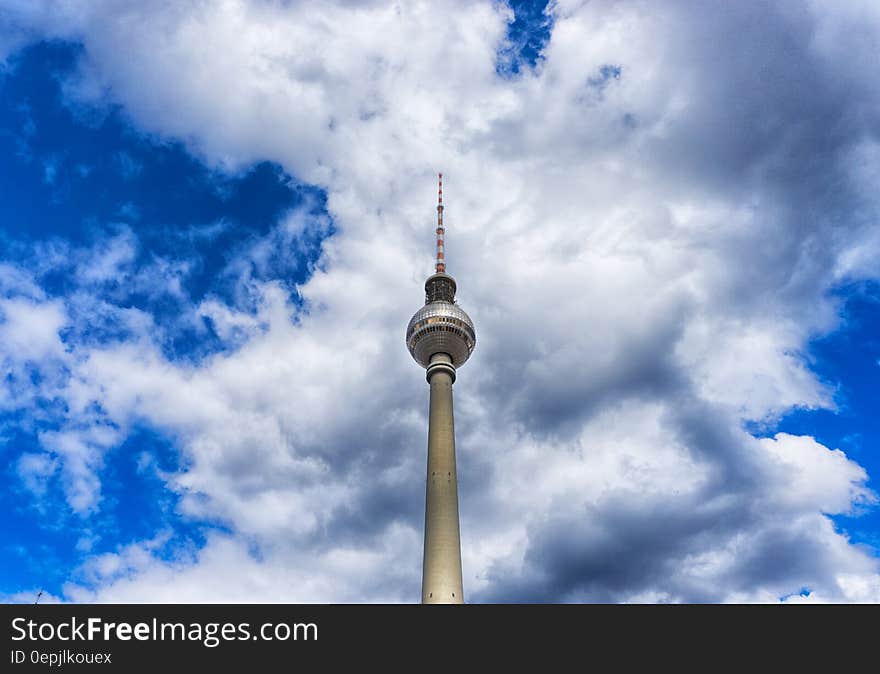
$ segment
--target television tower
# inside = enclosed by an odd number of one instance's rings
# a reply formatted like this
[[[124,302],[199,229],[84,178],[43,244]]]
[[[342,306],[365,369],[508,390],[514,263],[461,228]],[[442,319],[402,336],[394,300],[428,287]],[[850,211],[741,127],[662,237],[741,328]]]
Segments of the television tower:
[[[422,590],[422,603],[463,603],[462,574],[455,451],[452,386],[456,377],[456,369],[465,363],[474,349],[476,338],[473,324],[468,315],[455,303],[456,281],[445,272],[443,209],[441,172],[439,179],[437,234],[435,273],[425,281],[426,304],[414,314],[406,329],[406,344],[413,358],[427,370],[426,377],[430,387],[430,395]]]

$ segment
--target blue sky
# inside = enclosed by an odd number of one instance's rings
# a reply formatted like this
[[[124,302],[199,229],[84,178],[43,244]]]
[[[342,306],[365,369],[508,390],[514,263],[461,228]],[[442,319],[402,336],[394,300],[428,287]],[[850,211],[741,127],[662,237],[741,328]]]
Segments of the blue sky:
[[[857,8],[795,10],[748,3],[713,13],[674,3],[645,12],[625,4],[471,3],[430,13],[426,7],[306,10],[279,3],[224,2],[202,9],[149,3],[0,9],[0,184],[0,359],[5,371],[0,407],[3,466],[0,596],[26,602],[42,588],[51,601],[412,601],[420,569],[426,389],[405,351],[401,334],[430,266],[435,171],[446,174],[449,266],[479,333],[477,352],[456,383],[466,597],[475,601],[880,601],[877,388],[880,348],[876,108],[879,97],[866,55],[880,34],[880,17]],[[830,37],[850,29],[862,37],[846,47]]]
[[[837,290],[842,302],[842,325],[837,331],[811,342],[808,351],[813,371],[835,389],[836,410],[797,410],[789,413],[779,421],[776,429],[794,434],[812,435],[824,445],[841,449],[865,467],[870,477],[868,485],[876,490],[880,466],[876,449],[880,443],[880,426],[876,412],[880,407],[876,383],[877,369],[880,365],[880,296],[876,282],[855,287],[844,286]],[[880,514],[876,507],[862,510],[853,518],[841,516],[835,518],[836,525],[849,533],[853,540],[870,546],[872,554],[877,555],[880,549]]]
[[[198,325],[175,325],[180,303],[215,297],[251,310],[247,297],[235,296],[223,269],[247,243],[265,236],[281,215],[307,202],[309,211],[324,213],[322,190],[295,182],[278,164],[262,162],[231,175],[211,169],[193,157],[180,143],[147,136],[132,126],[120,107],[82,108],[66,100],[61,87],[82,56],[81,45],[53,40],[29,45],[9,57],[2,79],[3,192],[2,237],[6,258],[27,264],[43,245],[86,247],[126,232],[136,232],[139,246],[130,265],[134,274],[157,257],[187,264],[187,273],[180,275],[181,297],[145,292],[129,286],[125,275],[110,280],[105,290],[115,304],[148,312],[166,329],[161,347],[171,360],[197,361],[228,346],[215,334],[207,317]],[[203,527],[223,527],[219,522],[191,522],[175,516],[175,499],[155,473],[181,469],[180,458],[172,442],[150,426],[135,427],[105,461],[101,512],[85,520],[73,516],[58,492],[36,502],[23,489],[14,465],[15,455],[40,449],[39,431],[59,428],[58,411],[49,400],[33,401],[47,411],[38,417],[27,410],[12,410],[3,414],[4,448],[7,455],[3,495],[10,517],[4,522],[4,592],[11,595],[21,587],[39,586],[56,595],[86,554],[108,552],[166,529],[172,533],[168,549],[199,544]],[[279,251],[262,266],[247,270],[257,278],[279,278],[296,301],[294,286],[306,278],[316,260],[319,238],[304,238],[295,252]],[[45,267],[38,280],[50,297],[63,297],[78,284],[64,264]],[[120,328],[112,319],[69,338],[99,343],[118,337]]]
[[[304,190],[320,199],[320,191],[297,186],[277,165],[261,164],[235,176],[218,174],[197,161],[178,144],[148,138],[132,127],[120,109],[77,110],[65,103],[60,83],[74,68],[81,51],[75,44],[55,42],[29,46],[11,58],[3,80],[3,180],[4,184],[3,227],[4,250],[34,255],[34,246],[59,241],[82,247],[129,230],[137,231],[140,247],[133,265],[137,268],[157,255],[194,264],[182,280],[187,298],[198,299],[214,294],[233,300],[218,273],[240,245],[265,233],[281,213],[302,202]],[[83,556],[76,544],[85,539],[91,541],[89,552],[111,551],[121,545],[152,536],[158,529],[171,528],[184,542],[199,541],[201,523],[189,523],[174,516],[175,498],[164,490],[153,469],[138,469],[140,458],[147,455],[161,471],[179,468],[179,458],[172,443],[151,428],[135,429],[108,458],[103,482],[106,506],[93,522],[72,518],[62,497],[33,502],[22,489],[10,455],[4,475],[4,501],[11,516],[4,524],[4,592],[39,585],[56,594]],[[207,320],[203,326],[172,329],[163,346],[170,357],[197,360],[222,347]],[[6,454],[39,450],[38,430],[59,426],[52,414],[38,420],[19,410],[4,415]],[[146,310],[171,327],[178,309],[173,298],[130,292],[123,277],[112,284],[119,304]],[[42,285],[53,296],[63,297],[75,283],[66,269],[47,268]],[[93,326],[95,335],[77,336],[100,341],[113,338],[115,325]],[[283,266],[285,281],[293,284],[308,272]],[[216,229],[216,233],[199,236],[199,230]]]

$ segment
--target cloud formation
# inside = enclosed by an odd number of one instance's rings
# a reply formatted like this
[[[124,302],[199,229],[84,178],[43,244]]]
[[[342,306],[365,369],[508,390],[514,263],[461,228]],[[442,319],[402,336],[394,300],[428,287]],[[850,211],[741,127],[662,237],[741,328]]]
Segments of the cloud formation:
[[[812,374],[803,355],[808,339],[836,328],[838,306],[829,290],[844,282],[878,278],[877,192],[880,86],[871,65],[880,35],[880,13],[870,4],[807,5],[563,2],[552,4],[553,31],[536,66],[500,76],[496,64],[512,12],[498,3],[321,5],[222,0],[200,3],[23,3],[8,13],[20,33],[82,42],[85,50],[78,75],[66,84],[71,102],[86,106],[121,104],[137,128],[161,138],[179,139],[208,164],[232,171],[266,159],[325,191],[334,233],[323,240],[319,262],[292,299],[279,281],[245,273],[301,231],[331,232],[328,221],[293,212],[228,270],[256,300],[252,311],[214,299],[191,305],[192,315],[209,315],[233,347],[193,364],[164,353],[149,316],[126,314],[102,284],[131,263],[136,231],[95,247],[77,268],[81,295],[48,298],[22,268],[7,264],[0,276],[22,290],[2,304],[5,367],[57,367],[43,397],[65,401],[65,424],[42,439],[45,452],[18,462],[25,485],[61,469],[69,506],[85,516],[100,506],[101,461],[135,424],[147,423],[176,440],[183,468],[162,476],[185,518],[222,522],[229,531],[208,536],[204,546],[169,561],[150,540],[87,561],[67,597],[78,600],[412,601],[418,594],[427,392],[422,375],[405,353],[402,334],[430,267],[434,171],[442,167],[446,181],[449,267],[479,334],[479,347],[456,383],[465,591],[470,601],[756,601],[786,598],[868,601],[880,597],[877,560],[837,531],[828,516],[872,504],[865,471],[840,451],[798,436],[754,437],[745,424],[771,425],[787,409],[833,407],[833,393]],[[99,305],[133,321],[118,339],[60,341]],[[165,293],[180,270],[143,280]],[[24,405],[21,392],[5,384],[3,406]]]

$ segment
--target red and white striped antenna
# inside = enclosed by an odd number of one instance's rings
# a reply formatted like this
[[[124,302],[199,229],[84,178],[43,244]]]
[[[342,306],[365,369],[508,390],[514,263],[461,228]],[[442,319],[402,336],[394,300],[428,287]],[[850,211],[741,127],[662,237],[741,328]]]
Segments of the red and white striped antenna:
[[[436,249],[436,263],[435,267],[436,273],[445,273],[445,258],[444,241],[445,231],[443,223],[443,211],[444,209],[442,201],[442,173],[439,173],[439,179],[438,202],[437,210],[438,214],[438,221],[436,231],[437,238]]]

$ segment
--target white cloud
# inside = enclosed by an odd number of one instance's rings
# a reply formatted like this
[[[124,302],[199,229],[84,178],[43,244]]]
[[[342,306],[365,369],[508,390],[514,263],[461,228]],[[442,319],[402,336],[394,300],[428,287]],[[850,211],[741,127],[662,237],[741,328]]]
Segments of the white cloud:
[[[47,489],[46,481],[56,471],[57,461],[45,453],[23,453],[17,461],[17,473],[27,488],[37,496],[43,496]]]
[[[125,230],[120,234],[108,239],[99,241],[92,250],[88,251],[86,259],[78,265],[77,272],[80,281],[86,284],[108,282],[118,283],[126,281],[126,270],[130,269],[137,252],[135,238],[130,230]]]
[[[102,466],[103,455],[106,451],[120,442],[122,435],[117,428],[92,422],[83,428],[66,428],[60,431],[46,431],[39,434],[40,443],[47,450],[60,459],[67,500],[74,513],[84,514],[94,511],[100,499],[100,483],[98,474]]]
[[[556,3],[554,31],[540,67],[513,81],[497,77],[494,60],[508,13],[492,3],[302,6],[224,1],[187,6],[174,3],[46,3],[47,13],[22,5],[23,22],[85,44],[87,60],[72,94],[85,102],[119,101],[141,129],[183,141],[210,164],[236,168],[264,158],[325,189],[337,233],[323,243],[320,265],[299,290],[304,306],[289,305],[279,284],[244,278],[259,298],[255,317],[209,299],[200,305],[224,337],[245,334],[244,345],[195,365],[168,361],[148,335],[79,350],[64,392],[74,419],[96,402],[122,433],[133,419],[146,420],[178,440],[186,468],[167,478],[186,516],[223,520],[234,534],[212,537],[196,557],[163,563],[148,544],[89,562],[86,584],[68,589],[79,600],[412,600],[417,594],[427,387],[402,346],[402,328],[420,302],[420,284],[430,267],[434,170],[445,170],[450,270],[459,280],[460,300],[476,322],[480,345],[456,384],[466,588],[471,597],[558,600],[775,600],[807,588],[830,601],[876,597],[877,561],[836,532],[827,516],[872,500],[863,470],[843,454],[805,437],[753,438],[742,430],[743,421],[773,419],[790,407],[830,407],[834,402],[800,357],[808,338],[835,327],[837,307],[826,292],[839,279],[877,275],[865,252],[876,247],[877,204],[870,181],[847,165],[868,127],[856,118],[829,140],[829,129],[856,100],[869,118],[878,95],[875,73],[850,59],[870,52],[869,37],[841,52],[822,36],[858,21],[861,35],[880,35],[877,20],[850,12],[741,3],[701,14],[676,3]],[[89,441],[75,428],[46,442],[66,466],[78,509],[92,508],[101,456],[117,437]],[[289,221],[241,255],[258,264],[304,225]],[[602,82],[602,67],[619,67],[621,76]],[[55,346],[47,317],[42,349]],[[849,87],[842,96],[835,79],[843,71]],[[127,258],[107,254],[105,270]]]
[[[828,514],[850,514],[855,505],[874,503],[877,497],[863,486],[868,477],[863,468],[851,460],[839,449],[831,450],[817,442],[813,438],[779,433],[772,439],[762,439],[761,444],[779,465],[781,474],[778,489],[773,495],[774,499],[799,510],[817,508]]]
[[[55,358],[63,356],[64,348],[59,336],[58,331],[66,324],[66,317],[61,302],[34,302],[22,298],[0,299],[0,338],[4,345],[4,349],[17,360],[38,362],[47,358]]]

